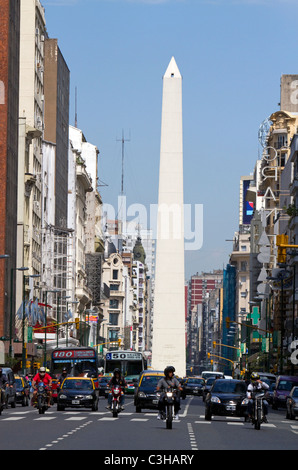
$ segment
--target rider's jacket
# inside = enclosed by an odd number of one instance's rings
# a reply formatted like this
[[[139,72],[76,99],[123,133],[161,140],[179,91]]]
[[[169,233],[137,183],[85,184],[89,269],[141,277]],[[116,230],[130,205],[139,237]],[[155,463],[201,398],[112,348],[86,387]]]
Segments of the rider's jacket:
[[[108,383],[108,386],[111,387],[114,385],[117,385],[123,388],[124,387],[126,386],[126,382],[124,378],[122,377],[121,376],[118,380],[115,376],[113,376]]]
[[[174,377],[171,379],[169,379],[165,377],[161,378],[163,379],[160,379],[157,386],[158,386],[160,390],[167,390],[170,388],[178,388],[180,385],[178,380]]]
[[[264,382],[260,382],[262,383],[250,383],[247,388],[247,398],[251,399],[252,397],[253,399],[253,394],[258,391],[264,390],[268,390],[269,389],[269,385]]]

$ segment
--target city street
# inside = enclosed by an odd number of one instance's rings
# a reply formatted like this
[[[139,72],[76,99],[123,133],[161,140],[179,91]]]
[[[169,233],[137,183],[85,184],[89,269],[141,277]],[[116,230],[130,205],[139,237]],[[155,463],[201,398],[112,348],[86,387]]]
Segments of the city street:
[[[102,459],[110,458],[124,455],[134,455],[146,460],[153,455],[168,455],[173,458],[177,450],[177,459],[181,457],[181,452],[190,457],[203,450],[298,450],[298,421],[285,420],[285,410],[269,411],[268,424],[262,424],[260,431],[256,431],[250,423],[244,423],[243,418],[214,417],[211,422],[205,421],[204,414],[204,404],[201,397],[189,397],[182,401],[180,421],[173,421],[173,430],[166,430],[165,423],[156,419],[157,413],[146,409],[141,413],[136,413],[132,397],[126,397],[125,411],[115,420],[105,408],[107,401],[100,397],[98,412],[93,412],[83,409],[58,412],[55,405],[43,415],[39,415],[36,409],[29,407],[22,408],[19,404],[15,409],[4,410],[0,418],[1,450],[101,450]],[[137,450],[150,451],[143,454],[132,452]]]

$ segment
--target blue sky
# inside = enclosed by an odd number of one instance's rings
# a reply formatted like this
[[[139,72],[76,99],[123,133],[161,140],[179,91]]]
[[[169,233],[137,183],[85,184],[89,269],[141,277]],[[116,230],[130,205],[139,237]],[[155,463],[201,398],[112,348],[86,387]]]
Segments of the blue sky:
[[[197,272],[221,268],[228,263],[232,244],[224,240],[232,238],[238,227],[239,189],[240,176],[252,173],[259,152],[258,129],[261,122],[279,108],[281,74],[298,73],[297,52],[298,32],[297,23],[298,1],[291,0],[43,0],[49,36],[58,38],[60,48],[71,72],[71,97],[70,124],[74,125],[74,108],[75,86],[78,90],[78,124],[89,141],[100,149],[99,176],[108,186],[100,187],[103,201],[115,205],[121,184],[121,137],[123,128],[126,139],[130,139],[125,146],[125,176],[124,183],[128,204],[137,203],[147,205],[157,203],[162,89],[162,77],[173,55],[183,77],[184,175],[185,204],[204,204],[204,243],[200,250],[186,252],[186,279]]]

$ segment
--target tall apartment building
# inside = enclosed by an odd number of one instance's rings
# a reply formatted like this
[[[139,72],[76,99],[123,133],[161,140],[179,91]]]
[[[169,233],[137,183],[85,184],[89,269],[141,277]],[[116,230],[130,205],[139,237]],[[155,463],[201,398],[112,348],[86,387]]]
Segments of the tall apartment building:
[[[197,305],[202,303],[204,298],[205,294],[217,288],[220,283],[221,283],[222,279],[222,275],[223,275],[221,270],[215,270],[211,273],[204,273],[193,275],[189,283],[190,307],[191,311],[196,308]]]
[[[189,282],[188,289],[188,310],[187,321],[188,325],[187,332],[187,351],[188,363],[195,368],[196,373],[198,373],[198,366],[204,361],[207,354],[209,340],[210,320],[213,314],[214,307],[211,308],[210,295],[216,291],[218,292],[218,297],[222,285],[223,273],[221,270],[214,270],[214,272],[197,274],[192,276]]]
[[[0,162],[1,168],[0,183],[1,187],[0,204],[0,255],[6,254],[10,256],[10,260],[0,260],[0,336],[9,336],[9,317],[11,306],[15,310],[15,271],[10,270],[16,267],[17,208],[18,149],[18,117],[19,73],[20,15],[20,0],[0,0],[0,34],[1,38],[0,59]],[[11,272],[13,272],[13,283],[11,292]],[[10,298],[12,302],[10,307]]]
[[[45,30],[45,14],[44,9],[39,0],[27,0],[21,2],[20,51],[20,83],[19,110],[20,122],[23,127],[23,139],[19,154],[19,180],[18,189],[19,193],[17,255],[19,260],[23,259],[23,265],[29,268],[28,274],[40,275],[42,270],[41,261],[41,254],[42,204],[42,175],[44,116],[44,52]],[[21,272],[17,276],[17,309],[20,305],[22,300],[23,284],[23,278]]]
[[[44,100],[45,104],[44,113],[44,140],[51,143],[55,144],[55,164],[54,168],[55,172],[55,227],[66,227],[67,219],[68,176],[68,149],[69,127],[69,114],[70,74],[69,69],[58,45],[58,40],[54,39],[46,38],[44,44]]]

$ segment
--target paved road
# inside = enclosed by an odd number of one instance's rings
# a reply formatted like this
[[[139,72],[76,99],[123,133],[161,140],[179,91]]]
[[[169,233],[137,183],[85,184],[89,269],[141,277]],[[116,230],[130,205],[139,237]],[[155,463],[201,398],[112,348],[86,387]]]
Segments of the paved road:
[[[262,425],[261,430],[257,431],[248,423],[244,423],[243,419],[222,418],[216,417],[210,422],[204,420],[204,404],[200,397],[188,398],[182,402],[181,419],[173,423],[173,430],[166,430],[165,423],[156,419],[157,413],[149,410],[136,414],[132,398],[127,396],[125,410],[117,419],[113,419],[109,411],[105,409],[106,400],[101,397],[98,412],[93,412],[86,410],[67,410],[59,413],[54,405],[45,415],[39,415],[36,409],[18,406],[14,409],[4,410],[0,418],[0,449],[21,450],[98,450],[107,451],[105,455],[112,455],[109,451],[122,450],[129,451],[140,450],[154,452],[172,452],[181,451],[190,456],[196,451],[205,450],[244,450],[259,449],[263,450],[298,449],[298,420],[293,421],[285,420],[285,411],[270,411],[268,419],[269,423]]]

